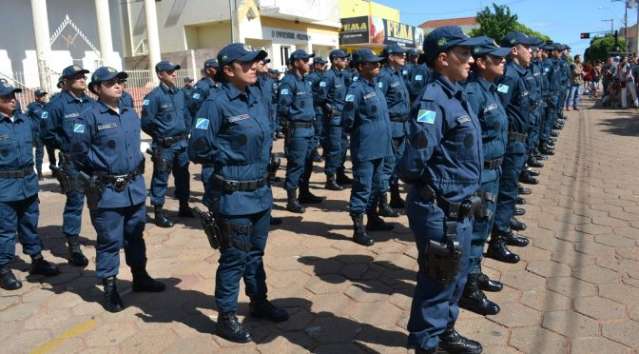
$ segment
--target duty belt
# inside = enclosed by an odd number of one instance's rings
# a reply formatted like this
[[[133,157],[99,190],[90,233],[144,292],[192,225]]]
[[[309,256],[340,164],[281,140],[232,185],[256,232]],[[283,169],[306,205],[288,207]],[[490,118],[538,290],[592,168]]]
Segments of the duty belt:
[[[213,184],[215,188],[218,188],[227,193],[240,192],[251,192],[261,188],[266,185],[268,181],[267,177],[262,178],[254,180],[241,181],[225,179],[219,175],[213,175]]]
[[[484,169],[491,170],[492,170],[496,169],[500,167],[503,161],[503,158],[499,158],[497,159],[489,160],[485,160],[484,163]]]
[[[393,122],[404,122],[408,121],[408,116],[406,115],[402,115],[404,116],[391,116],[390,119]]]
[[[165,147],[167,147],[171,146],[179,141],[187,139],[187,135],[185,134],[181,134],[175,136],[163,138],[157,138],[158,142]]]
[[[448,217],[460,220],[469,217],[475,216],[482,204],[482,200],[477,195],[473,195],[459,203],[453,203],[448,201],[447,199],[440,196],[428,185],[418,184],[414,186],[416,187],[421,198],[427,201],[433,201],[445,212]]]
[[[289,127],[292,128],[310,128],[314,127],[313,122],[299,121],[292,121],[290,122],[289,123]]]
[[[529,136],[525,133],[520,133],[512,131],[510,131],[509,134],[509,140],[512,141],[526,142],[527,136]]]
[[[34,167],[32,164],[21,169],[13,170],[1,170],[0,173],[0,178],[23,178],[30,175],[34,174]]]
[[[112,184],[115,189],[119,192],[123,191],[129,182],[130,182],[138,176],[144,174],[145,165],[143,160],[138,166],[135,171],[131,172],[127,174],[119,175],[111,175],[99,173],[99,172],[95,174],[99,179],[102,183],[108,184]]]

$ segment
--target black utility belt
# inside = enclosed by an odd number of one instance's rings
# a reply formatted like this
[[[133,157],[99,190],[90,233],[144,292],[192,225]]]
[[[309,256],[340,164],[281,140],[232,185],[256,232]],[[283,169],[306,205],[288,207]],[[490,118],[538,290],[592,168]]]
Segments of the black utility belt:
[[[484,169],[490,170],[494,170],[499,168],[502,164],[503,160],[503,158],[499,158],[497,159],[489,160],[485,160],[484,163]]]
[[[30,175],[34,174],[34,167],[32,164],[21,169],[13,170],[0,170],[0,178],[23,178]]]
[[[181,134],[175,136],[163,138],[157,138],[158,142],[165,147],[169,147],[182,140],[185,140],[189,137],[185,134]]]
[[[520,133],[512,131],[510,131],[508,136],[510,141],[513,141],[526,142],[526,140],[528,136],[528,134],[524,133]]]
[[[445,213],[447,217],[459,220],[469,217],[475,217],[482,205],[482,199],[476,195],[472,195],[460,203],[449,202],[447,199],[437,195],[433,188],[427,185],[415,185],[421,198],[427,201],[434,201]]]
[[[268,181],[267,177],[262,178],[255,180],[241,181],[224,179],[221,175],[213,175],[213,186],[217,189],[227,193],[240,192],[250,192],[255,191],[267,185]]]
[[[145,166],[143,160],[134,172],[122,175],[111,175],[95,173],[101,183],[108,184],[112,184],[116,190],[121,191],[125,188],[127,184],[133,180],[138,176],[144,174]]]
[[[390,121],[395,122],[407,122],[408,120],[408,116],[391,116],[390,119]]]
[[[293,121],[289,122],[289,127],[292,128],[312,128],[314,127],[313,122],[299,121]]]

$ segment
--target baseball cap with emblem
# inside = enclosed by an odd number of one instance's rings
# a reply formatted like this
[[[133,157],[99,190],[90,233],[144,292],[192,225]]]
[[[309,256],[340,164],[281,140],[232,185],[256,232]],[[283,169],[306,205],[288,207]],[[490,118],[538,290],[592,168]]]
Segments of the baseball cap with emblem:
[[[205,61],[204,66],[205,69],[210,68],[219,68],[219,64],[217,59],[213,58],[212,58]]]
[[[223,48],[218,54],[217,59],[220,66],[228,65],[236,61],[243,63],[248,63],[261,60],[267,57],[268,53],[262,50],[256,51],[250,49],[246,47],[241,43],[232,43]]]
[[[348,56],[348,55],[344,50],[340,49],[333,49],[329,54],[329,58],[331,61],[337,58],[347,58]]]
[[[96,93],[94,90],[96,85],[97,85],[101,82],[107,81],[115,79],[125,80],[128,76],[127,72],[119,71],[113,67],[102,66],[95,70],[91,77],[91,81],[89,84],[89,90],[94,93]]]
[[[478,44],[477,46],[473,47],[473,57],[481,57],[487,55],[491,55],[497,57],[505,57],[509,55],[511,51],[511,48],[505,47],[501,47],[497,44],[495,40],[489,37],[485,36],[479,36],[478,39],[481,39],[482,43]]]
[[[443,26],[435,29],[426,36],[423,46],[424,56],[426,63],[432,63],[439,54],[455,47],[474,47],[482,42],[475,37],[471,38],[465,34],[459,26]]]
[[[22,92],[22,89],[11,86],[8,82],[4,81],[0,81],[0,97],[6,97],[10,96],[15,93]]]
[[[178,64],[175,64],[167,60],[162,60],[155,65],[155,69],[156,73],[165,72],[171,72],[177,70],[178,70],[182,67]]]
[[[506,34],[502,40],[502,46],[507,47],[513,47],[520,44],[522,45],[529,46],[538,45],[538,41],[536,38],[527,36],[523,33],[515,31],[513,31]]]
[[[321,57],[315,57],[313,60],[313,64],[318,64],[323,65],[327,64],[327,61]]]
[[[84,69],[77,65],[72,65],[63,69],[62,75],[62,78],[71,78],[79,74],[85,74],[89,73],[89,70]]]
[[[397,44],[393,43],[394,44],[390,44],[385,47],[383,52],[383,56],[392,55],[399,55],[406,54],[407,50]]]
[[[307,59],[312,58],[316,55],[312,54],[314,53],[308,54],[305,50],[301,49],[297,49],[290,54],[289,58],[289,62],[291,62],[291,63],[296,60],[303,60]]]
[[[353,54],[353,64],[368,63],[376,63],[383,62],[384,58],[376,55],[371,49],[367,48],[357,49]]]
[[[36,97],[42,97],[48,94],[47,92],[40,88],[39,88],[34,91],[35,98]]]

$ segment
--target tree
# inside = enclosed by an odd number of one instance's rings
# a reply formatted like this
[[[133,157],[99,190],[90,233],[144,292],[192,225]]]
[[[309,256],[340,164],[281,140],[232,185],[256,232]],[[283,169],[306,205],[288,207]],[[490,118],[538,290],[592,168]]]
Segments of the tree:
[[[512,13],[510,9],[507,5],[498,5],[493,3],[492,8],[486,7],[477,13],[476,18],[477,22],[480,24],[480,28],[472,30],[470,34],[472,36],[478,36],[482,35],[487,36],[499,41],[509,32],[516,31],[539,38],[545,41],[550,39],[549,37],[533,30],[518,21],[518,16]]]
[[[590,46],[586,49],[585,54],[585,61],[591,62],[597,60],[605,61],[611,54],[615,52],[619,52],[621,48],[626,48],[625,42],[623,38],[618,38],[617,43],[615,40],[615,36],[611,34],[607,34],[606,36],[602,37],[596,37],[591,40]]]

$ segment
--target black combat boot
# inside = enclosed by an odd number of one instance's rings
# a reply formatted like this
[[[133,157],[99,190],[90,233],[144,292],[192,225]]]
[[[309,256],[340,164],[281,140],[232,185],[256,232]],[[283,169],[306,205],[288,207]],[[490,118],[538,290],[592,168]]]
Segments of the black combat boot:
[[[386,217],[398,217],[400,213],[389,206],[388,201],[386,193],[384,193],[380,195],[379,200],[378,207],[379,205],[379,215]]]
[[[503,288],[503,284],[499,281],[491,279],[490,278],[489,276],[483,273],[479,273],[477,281],[478,281],[479,288],[484,291],[497,292],[501,291]]]
[[[538,179],[531,175],[527,169],[525,169],[520,173],[519,180],[521,182],[527,184],[532,184],[534,185],[539,183]]]
[[[10,269],[9,269],[7,265],[0,267],[0,287],[6,290],[16,290],[22,287],[22,283],[18,280]]]
[[[516,207],[514,209],[513,215],[516,216],[522,216],[526,214],[526,210],[522,208]]]
[[[367,212],[367,218],[366,231],[390,231],[395,227],[392,225],[387,223],[378,215],[376,206],[377,202],[376,200],[372,207]]]
[[[305,212],[305,208],[299,203],[299,201],[297,197],[297,190],[295,189],[290,189],[292,190],[287,190],[287,204],[286,209],[291,212],[296,213],[300,213],[300,214]]]
[[[165,290],[165,284],[162,283],[151,278],[144,267],[133,267],[131,268],[133,280],[132,287],[133,292],[161,292]]]
[[[366,231],[363,220],[363,214],[356,215],[351,215],[353,222],[354,235],[353,238],[354,242],[358,243],[358,244],[366,246],[370,246],[374,244],[374,239],[370,238]]]
[[[179,205],[179,209],[178,216],[181,217],[187,218],[191,218],[195,217],[195,215],[190,207],[188,203],[188,201],[180,201]]]
[[[479,354],[483,351],[481,344],[478,342],[464,337],[459,334],[455,329],[451,327],[444,332],[440,336],[439,349],[443,350],[447,353],[452,354]]]
[[[391,195],[390,206],[395,209],[404,209],[405,207],[405,203],[401,196],[399,189],[399,185],[398,182],[396,182],[391,184],[390,189]]]
[[[326,180],[325,187],[327,190],[340,191],[344,189],[342,186],[337,183],[336,176],[332,174],[327,174],[326,176]]]
[[[538,160],[535,156],[530,156],[527,162],[528,166],[535,168],[542,168],[544,167],[544,163]]]
[[[61,273],[57,266],[45,260],[40,253],[36,255],[32,256],[32,264],[29,273],[33,275],[55,276]]]
[[[215,333],[219,336],[227,340],[238,343],[247,343],[252,341],[250,334],[246,329],[244,329],[233,312],[228,313],[220,313],[218,317]]]
[[[525,198],[521,197],[517,197],[516,202],[517,205],[525,205],[527,202]]]
[[[533,194],[531,189],[520,184],[518,184],[518,194],[525,195]]]
[[[523,222],[519,221],[516,217],[513,216],[510,221],[510,226],[512,230],[518,231],[522,231],[526,229],[527,227],[527,225]]]
[[[506,232],[500,233],[500,237],[504,240],[507,245],[519,247],[525,247],[529,244],[529,240],[527,237],[514,233],[511,229]]]
[[[281,322],[285,321],[289,319],[289,314],[285,309],[279,308],[274,305],[269,301],[265,299],[255,300],[251,299],[250,306],[250,315],[256,318],[261,318],[269,320],[273,322]]]
[[[124,305],[120,296],[117,289],[115,277],[109,277],[102,280],[103,285],[104,289],[103,300],[103,305],[106,310],[113,313],[119,312],[124,309]]]
[[[540,172],[538,170],[534,170],[530,168],[527,168],[526,170],[528,174],[534,177],[536,177],[540,175]]]
[[[68,255],[68,260],[71,265],[79,267],[86,267],[88,264],[88,259],[84,255],[81,249],[80,245],[79,236],[71,236],[67,235]]]
[[[154,208],[155,221],[155,225],[159,227],[165,228],[169,228],[173,226],[174,225],[172,221],[167,217],[163,209],[163,205],[156,205]]]
[[[337,183],[342,186],[351,185],[352,185],[353,181],[353,180],[346,175],[344,170],[343,168],[339,168],[337,172]]]
[[[478,274],[469,274],[463,293],[459,301],[459,306],[463,308],[484,316],[489,315],[495,315],[501,311],[499,305],[489,300],[480,288],[478,282]]]
[[[486,257],[494,259],[502,262],[509,263],[517,263],[520,261],[520,257],[516,254],[510,251],[507,246],[504,239],[502,239],[500,235],[493,233],[490,240],[488,244],[488,248],[486,253]]]
[[[308,181],[300,183],[300,187],[299,202],[305,204],[317,204],[321,203],[324,199],[324,198],[316,196],[310,192],[309,185]]]

